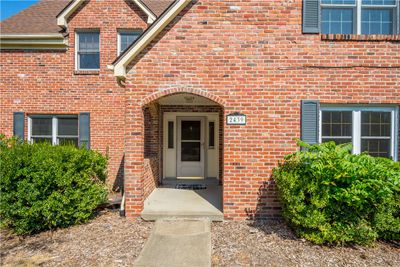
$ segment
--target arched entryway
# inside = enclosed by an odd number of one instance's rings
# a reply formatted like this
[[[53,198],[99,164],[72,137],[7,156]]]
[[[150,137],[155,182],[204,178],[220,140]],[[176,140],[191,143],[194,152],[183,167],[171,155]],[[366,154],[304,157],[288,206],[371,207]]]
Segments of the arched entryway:
[[[173,89],[155,93],[143,99],[142,104],[144,127],[144,148],[143,185],[144,209],[141,216],[145,219],[153,219],[172,216],[182,216],[186,217],[205,216],[215,220],[223,220],[222,205],[223,163],[223,128],[224,101],[218,97],[212,95],[202,90]]]

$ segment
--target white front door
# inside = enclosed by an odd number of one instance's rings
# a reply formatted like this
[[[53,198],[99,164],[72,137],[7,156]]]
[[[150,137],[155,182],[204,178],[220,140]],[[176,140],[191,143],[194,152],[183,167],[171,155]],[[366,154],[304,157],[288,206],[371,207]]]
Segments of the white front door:
[[[177,124],[178,127],[177,132],[177,178],[185,179],[196,178],[204,178],[204,156],[205,158],[204,149],[204,131],[205,119],[202,117],[177,117]]]

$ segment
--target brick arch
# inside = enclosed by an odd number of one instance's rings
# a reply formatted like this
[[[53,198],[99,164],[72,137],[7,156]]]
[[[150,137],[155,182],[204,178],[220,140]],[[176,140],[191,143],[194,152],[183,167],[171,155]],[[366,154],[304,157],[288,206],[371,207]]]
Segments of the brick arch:
[[[170,88],[172,89],[167,89],[153,93],[144,98],[141,102],[141,107],[145,106],[158,99],[165,96],[174,94],[183,93],[187,93],[196,95],[204,97],[215,102],[220,105],[220,106],[225,107],[226,103],[226,101],[220,97],[203,90],[199,89],[191,88]]]

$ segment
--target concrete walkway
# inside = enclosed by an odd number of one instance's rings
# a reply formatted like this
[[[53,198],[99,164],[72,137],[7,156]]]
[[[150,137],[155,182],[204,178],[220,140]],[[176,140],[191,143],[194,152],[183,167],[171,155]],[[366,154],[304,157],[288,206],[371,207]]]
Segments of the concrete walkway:
[[[210,220],[157,220],[153,231],[136,261],[134,266],[159,267],[179,267],[184,266],[203,267],[207,267],[211,266],[211,245]]]

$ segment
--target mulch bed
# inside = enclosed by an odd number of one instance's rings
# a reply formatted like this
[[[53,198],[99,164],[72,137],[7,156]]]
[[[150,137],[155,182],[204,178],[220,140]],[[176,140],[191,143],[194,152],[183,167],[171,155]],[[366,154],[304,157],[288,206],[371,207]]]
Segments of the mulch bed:
[[[2,265],[9,266],[131,266],[138,255],[150,234],[153,223],[139,220],[128,220],[119,216],[118,211],[102,211],[99,216],[87,224],[75,226],[65,229],[61,229],[54,231],[45,232],[32,236],[24,238],[19,238],[9,234],[5,231],[1,231],[0,244],[0,253]]]
[[[150,234],[153,223],[139,220],[128,220],[119,216],[117,211],[103,211],[93,220],[87,224],[42,233],[24,238],[17,237],[4,230],[0,232],[0,249],[1,265],[8,266],[131,266],[139,254]],[[214,266],[400,266],[400,250],[395,245],[381,242],[370,248],[356,247],[338,247],[316,246],[304,240],[296,238],[287,226],[281,221],[259,222],[255,223],[226,221],[212,224],[212,262]]]
[[[275,220],[260,222],[231,222],[213,223],[212,228],[212,239],[213,253],[212,262],[214,266],[328,266],[400,266],[400,250],[396,245],[382,242],[378,242],[372,247],[365,248],[356,246],[348,247],[331,247],[314,245],[307,241],[296,237],[283,221]]]

